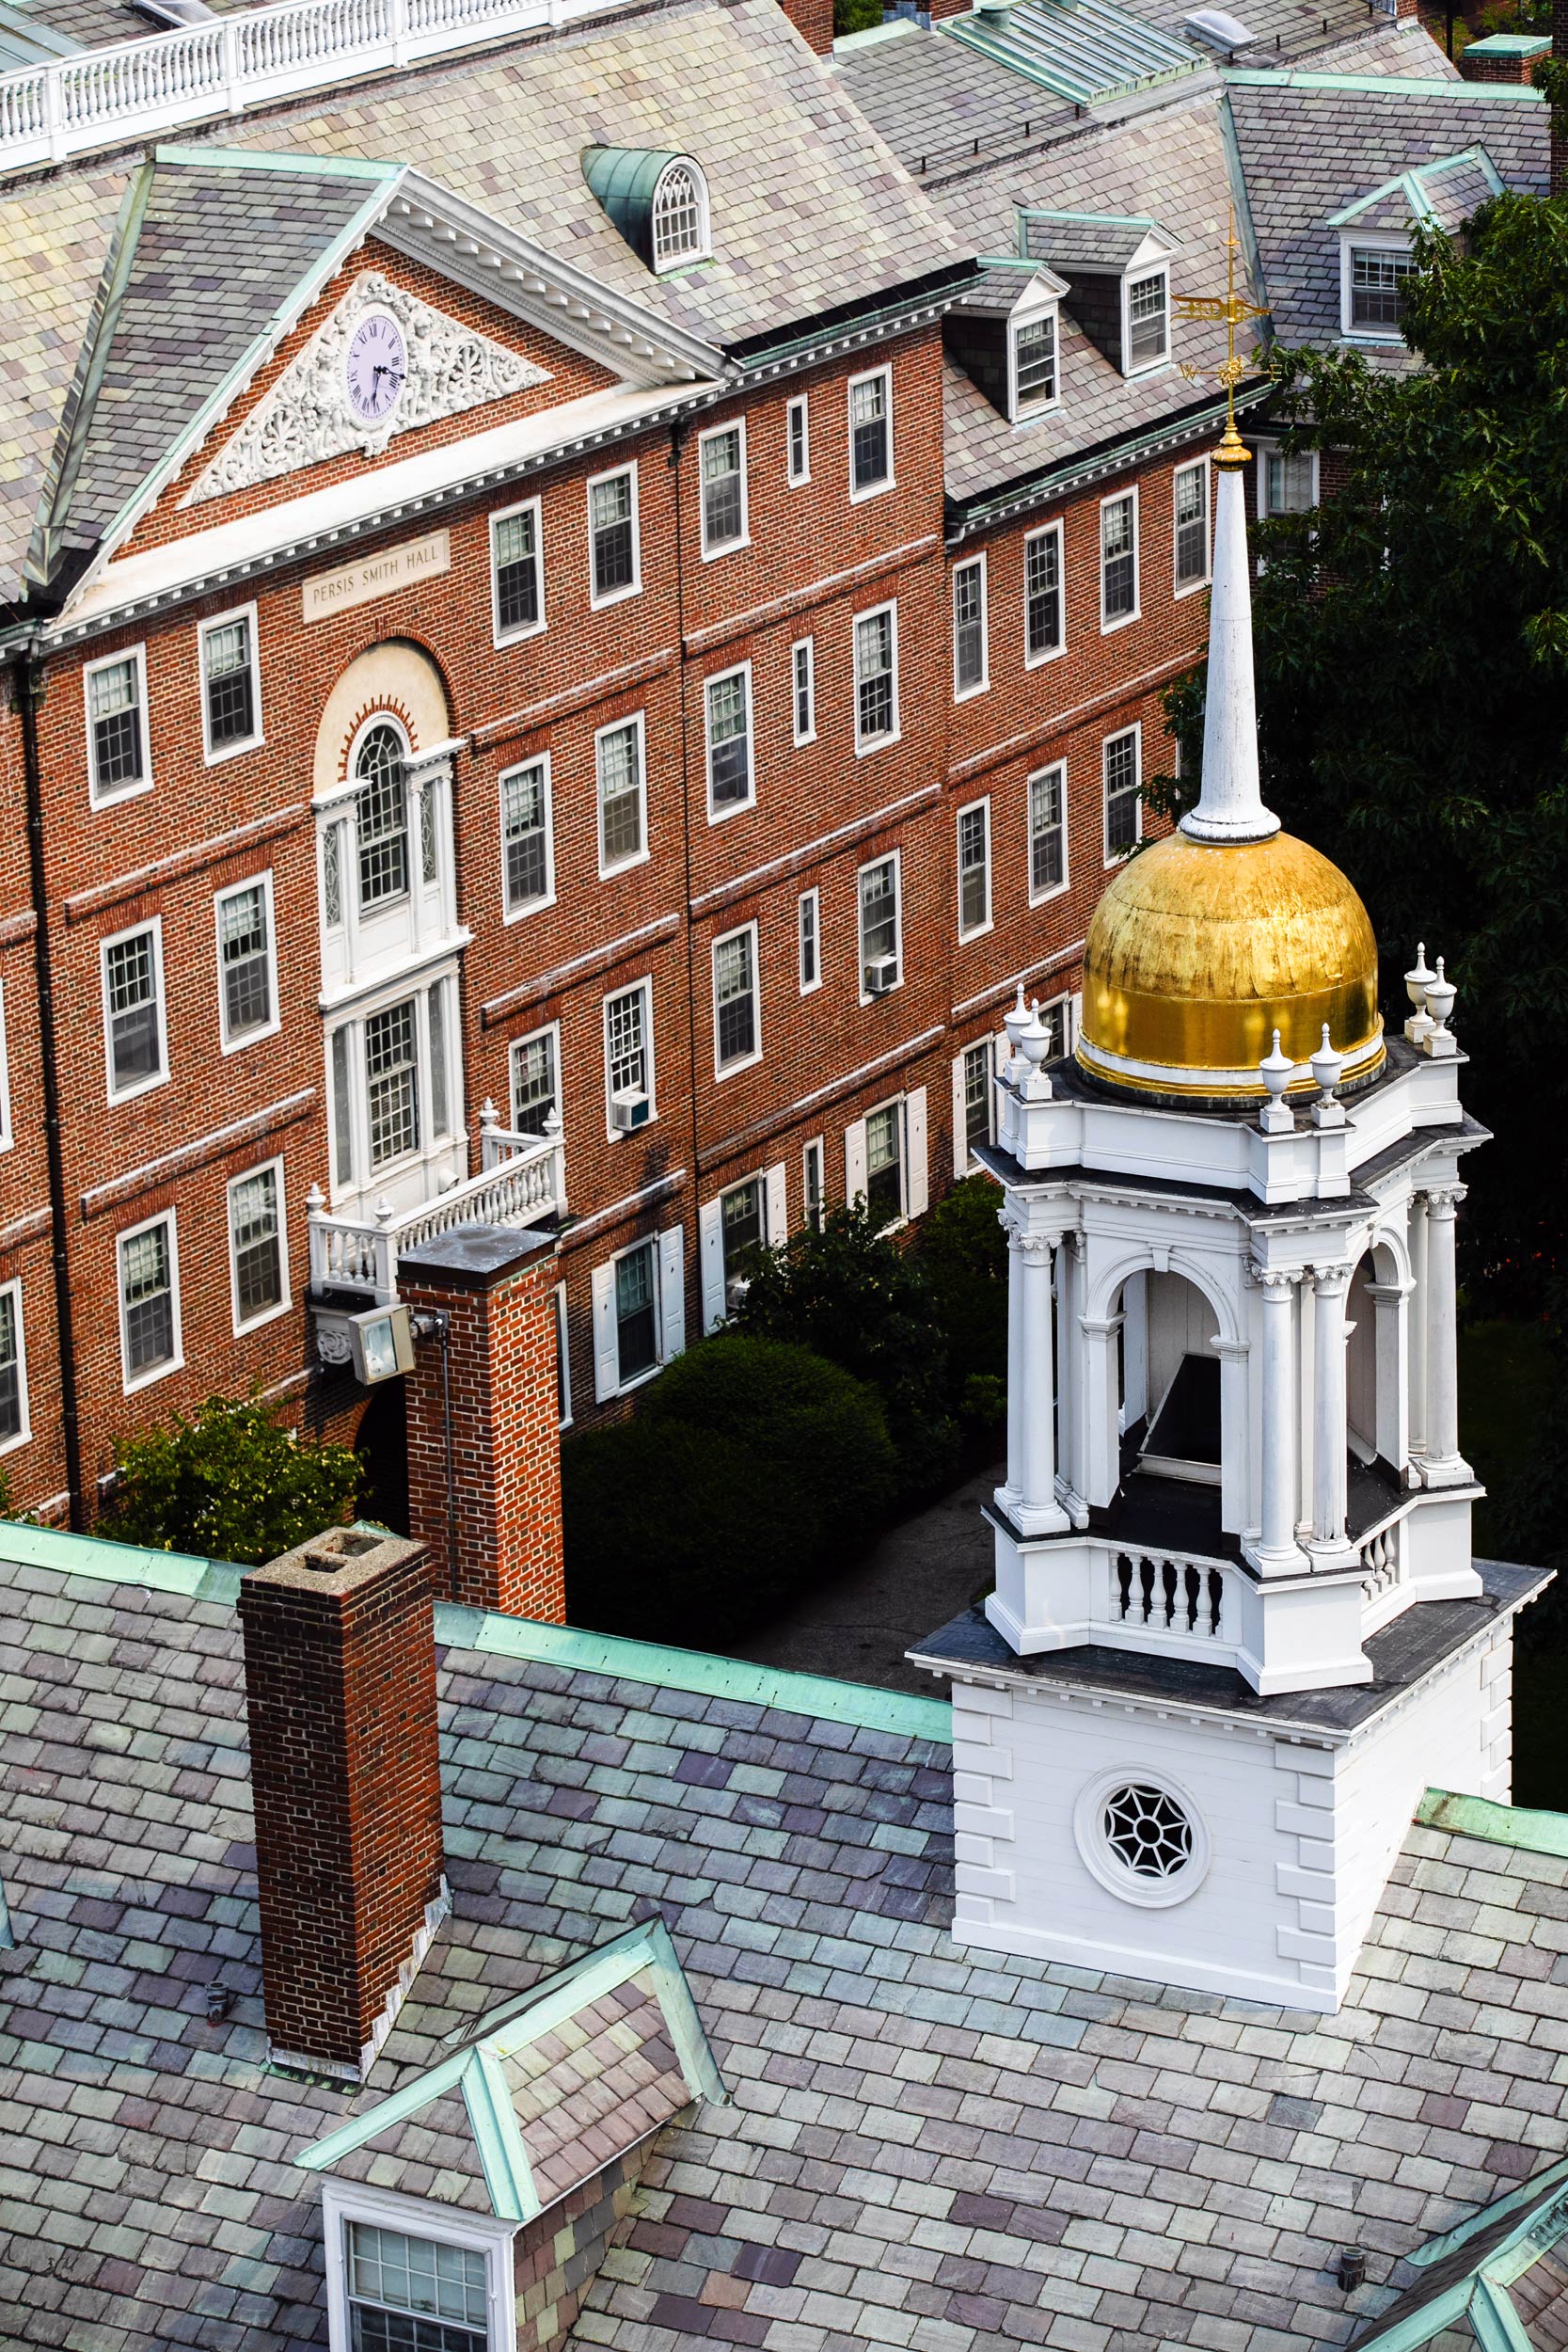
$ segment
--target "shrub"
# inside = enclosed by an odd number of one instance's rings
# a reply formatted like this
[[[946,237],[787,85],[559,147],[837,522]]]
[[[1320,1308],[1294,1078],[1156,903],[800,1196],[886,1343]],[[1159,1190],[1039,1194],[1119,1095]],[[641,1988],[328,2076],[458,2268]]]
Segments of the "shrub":
[[[266,1561],[352,1516],[363,1471],[358,1456],[347,1447],[297,1437],[260,1400],[232,1401],[214,1396],[200,1406],[192,1421],[177,1415],[170,1426],[115,1443],[119,1485],[102,1523],[102,1532],[125,1542],[254,1565]]]
[[[960,1181],[923,1219],[915,1246],[916,1264],[929,1294],[932,1313],[945,1343],[950,1386],[956,1408],[968,1420],[994,1406],[1006,1374],[1008,1263],[1006,1238],[999,1221],[1000,1189],[990,1177],[979,1175]]]

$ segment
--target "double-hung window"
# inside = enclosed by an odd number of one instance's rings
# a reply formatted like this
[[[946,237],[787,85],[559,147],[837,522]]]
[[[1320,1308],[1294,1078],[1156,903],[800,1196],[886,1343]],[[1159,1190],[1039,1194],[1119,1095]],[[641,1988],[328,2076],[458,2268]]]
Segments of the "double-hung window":
[[[160,924],[153,922],[106,941],[103,948],[103,982],[109,1099],[114,1102],[142,1092],[166,1076]]]
[[[255,611],[254,607],[224,615],[202,628],[199,636],[205,755],[210,762],[252,745],[261,739],[260,701],[257,664]]]
[[[417,1013],[414,1000],[407,1000],[369,1016],[365,1025],[365,1058],[371,1165],[376,1169],[418,1149],[420,1139]]]
[[[818,890],[813,889],[801,895],[798,902],[799,989],[803,995],[820,986],[820,903]]]
[[[864,497],[892,486],[893,475],[891,370],[884,369],[850,380],[848,390],[848,414],[851,498]]]
[[[877,861],[861,869],[859,877],[860,947],[863,1000],[883,994],[899,985],[902,979],[898,858],[894,855]]]
[[[535,633],[544,624],[540,504],[537,500],[490,518],[494,637],[498,644]]]
[[[976,1148],[990,1143],[992,1138],[994,1053],[994,1042],[990,1038],[964,1050],[962,1057],[962,1104],[966,1157],[973,1155]]]
[[[1318,503],[1317,452],[1309,450],[1286,453],[1275,447],[1265,451],[1259,475],[1264,515],[1271,516],[1307,512]]]
[[[735,1287],[742,1285],[750,1279],[767,1241],[764,1184],[762,1178],[752,1178],[720,1196],[720,1227],[722,1271],[727,1305],[734,1304]]]
[[[11,1281],[0,1289],[0,1452],[21,1442],[29,1435],[20,1282]]]
[[[1024,541],[1024,586],[1025,658],[1028,664],[1037,663],[1062,651],[1065,640],[1064,630],[1062,527],[1059,522],[1030,533]]]
[[[404,742],[390,722],[378,722],[368,729],[356,751],[355,770],[359,785],[356,806],[359,903],[366,910],[406,897],[410,884],[410,867]]]
[[[128,653],[94,662],[84,669],[91,798],[98,803],[145,788],[151,781],[148,737],[144,648],[137,646]]]
[[[1030,870],[1029,882],[1031,905],[1061,889],[1067,879],[1067,850],[1065,816],[1066,769],[1060,762],[1031,776],[1027,783]]]
[[[606,999],[604,1009],[607,1089],[611,1137],[628,1130],[616,1125],[615,1112],[619,1106],[636,1107],[636,1097],[646,1104],[646,1119],[638,1122],[644,1125],[654,1115],[654,1067],[650,985],[644,980]]]
[[[233,1323],[236,1333],[280,1311],[287,1305],[287,1283],[281,1206],[281,1163],[276,1161],[231,1181],[228,1192]]]
[[[795,643],[791,649],[792,723],[794,743],[799,746],[812,742],[816,737],[815,641],[809,638]]]
[[[588,486],[591,548],[591,602],[601,605],[636,592],[641,585],[636,469],[632,466],[592,480]]]
[[[123,1386],[127,1391],[177,1367],[181,1356],[177,1250],[174,1215],[169,1212],[119,1236],[117,1245],[121,1335]]]
[[[960,810],[958,817],[958,928],[960,939],[972,938],[990,926],[990,801],[982,800]]]
[[[1413,259],[1408,250],[1352,246],[1348,257],[1348,326],[1349,331],[1396,339],[1399,333],[1405,282],[1414,268]]]
[[[600,837],[600,873],[605,876],[647,855],[643,776],[643,725],[641,715],[601,729],[594,737]]]
[[[484,2253],[470,2248],[434,2242],[363,2222],[352,2221],[347,2224],[347,2296],[352,2352],[486,2352],[489,2342],[486,2263]]]
[[[954,692],[958,700],[983,691],[988,683],[986,567],[984,555],[957,565],[953,574]]]
[[[1051,311],[1014,326],[1011,335],[1013,418],[1020,421],[1055,404],[1057,392],[1056,313]]]
[[[499,782],[505,918],[512,920],[551,903],[554,898],[549,764],[546,755],[502,773]]]
[[[752,747],[751,671],[748,664],[705,681],[705,694],[707,776],[710,818],[750,804],[754,798]]]
[[[512,1126],[518,1133],[542,1136],[550,1114],[557,1110],[559,1102],[558,1057],[560,1029],[554,1024],[542,1030],[515,1041],[510,1049],[510,1074]]]
[[[747,542],[747,511],[744,424],[737,422],[705,434],[699,438],[701,487],[702,544],[704,556],[712,556]]]
[[[1168,294],[1166,271],[1162,269],[1132,280],[1127,290],[1127,372],[1131,373],[1164,359],[1168,352]]]
[[[875,1229],[880,1229],[904,1216],[904,1105],[899,1100],[868,1113],[865,1122],[866,1166],[866,1204]]]
[[[716,1073],[721,1076],[760,1058],[757,976],[757,934],[754,923],[714,943],[713,957]]]
[[[1209,576],[1209,470],[1206,459],[1175,470],[1173,482],[1174,528],[1175,537],[1174,561],[1175,592],[1179,596],[1204,583]]]
[[[889,605],[855,619],[853,639],[857,752],[895,739],[898,732],[896,605]]]
[[[807,1142],[802,1151],[802,1197],[805,1224],[814,1232],[821,1231],[825,1196],[824,1143],[819,1136]]]
[[[659,1361],[657,1316],[657,1268],[655,1244],[651,1239],[625,1252],[614,1262],[617,1370],[622,1388],[655,1369]]]
[[[1140,736],[1135,726],[1106,739],[1103,746],[1104,813],[1105,848],[1107,862],[1133,847],[1140,834]]]
[[[786,411],[786,477],[791,487],[802,485],[810,480],[810,436],[808,397],[803,395],[788,401]]]
[[[278,1025],[272,918],[272,879],[269,872],[219,895],[214,901],[219,961],[221,1036],[225,1052],[274,1032]]]
[[[1101,507],[1101,627],[1108,629],[1136,616],[1138,608],[1136,493],[1132,491],[1103,501]]]

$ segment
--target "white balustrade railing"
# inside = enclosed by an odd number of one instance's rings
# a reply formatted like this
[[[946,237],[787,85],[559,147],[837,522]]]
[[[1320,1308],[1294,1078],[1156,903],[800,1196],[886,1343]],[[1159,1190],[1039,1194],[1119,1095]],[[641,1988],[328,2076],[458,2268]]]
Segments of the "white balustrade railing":
[[[1359,1545],[1359,1559],[1362,1571],[1363,1637],[1399,1612],[1404,1581],[1403,1506],[1401,1512],[1363,1535]]]
[[[399,1257],[444,1232],[473,1223],[531,1225],[565,1211],[564,1150],[559,1116],[552,1111],[541,1136],[501,1129],[493,1104],[486,1103],[482,1113],[482,1168],[433,1199],[403,1211],[383,1203],[370,1220],[328,1214],[321,1188],[312,1185],[308,1202],[311,1288],[370,1291],[378,1304],[396,1300]]]
[[[1109,1621],[1113,1629],[1126,1631],[1145,1628],[1152,1634],[1186,1638],[1200,1643],[1233,1643],[1236,1631],[1227,1619],[1226,1573],[1217,1564],[1138,1549],[1115,1549],[1111,1553]]]
[[[21,69],[0,77],[0,170],[128,142],[191,120],[243,113],[255,106],[517,33],[550,26],[614,6],[616,0],[284,0],[282,5],[236,11],[216,20]]]

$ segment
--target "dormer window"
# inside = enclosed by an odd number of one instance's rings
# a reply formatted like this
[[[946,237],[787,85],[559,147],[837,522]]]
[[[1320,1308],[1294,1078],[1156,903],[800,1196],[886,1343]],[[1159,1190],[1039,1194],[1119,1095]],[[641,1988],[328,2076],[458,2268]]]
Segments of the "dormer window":
[[[1016,421],[1023,420],[1056,403],[1058,395],[1056,317],[1053,310],[1013,325],[1011,335],[1012,414]]]
[[[653,267],[659,274],[706,257],[710,250],[707,189],[700,167],[690,159],[677,158],[665,165],[655,189],[652,207]]]
[[[1399,336],[1404,282],[1415,265],[1407,249],[1350,245],[1348,248],[1348,331],[1395,339]]]
[[[1124,373],[1131,374],[1164,361],[1169,354],[1167,271],[1162,269],[1127,280]]]

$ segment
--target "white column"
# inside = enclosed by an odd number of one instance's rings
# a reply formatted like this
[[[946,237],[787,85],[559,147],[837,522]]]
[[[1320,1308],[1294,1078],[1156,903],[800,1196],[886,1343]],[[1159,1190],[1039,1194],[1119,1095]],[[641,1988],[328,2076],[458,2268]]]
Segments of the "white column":
[[[1123,1338],[1123,1431],[1145,1418],[1148,1409],[1148,1277],[1142,1272],[1127,1277],[1122,1289]]]
[[[1052,1250],[1058,1236],[1030,1233],[1018,1236],[1011,1269],[1022,1292],[1023,1391],[1021,1426],[1020,1497],[1013,1517],[1022,1534],[1034,1535],[1061,1532],[1070,1523],[1055,1498],[1054,1388],[1052,1287]]]
[[[1250,1349],[1246,1340],[1232,1341],[1215,1337],[1211,1343],[1221,1361],[1221,1527],[1228,1533],[1240,1533],[1250,1518],[1248,1467],[1248,1367]]]
[[[1430,1486],[1468,1482],[1473,1472],[1459,1452],[1458,1430],[1455,1225],[1457,1205],[1465,1188],[1455,1185],[1427,1191],[1426,1437],[1425,1480]]]
[[[1092,1507],[1103,1508],[1113,1501],[1119,1482],[1120,1445],[1119,1391],[1117,1340],[1123,1320],[1120,1313],[1103,1318],[1079,1317],[1083,1344],[1085,1476],[1082,1498]]]
[[[1346,1338],[1345,1299],[1352,1268],[1344,1264],[1314,1268],[1314,1449],[1312,1525],[1314,1545],[1335,1550],[1344,1548],[1347,1495]]]
[[[1300,1557],[1294,1537],[1297,1475],[1294,1287],[1300,1276],[1281,1269],[1266,1269],[1258,1275],[1262,1303],[1261,1445],[1262,1465],[1259,1555],[1264,1561],[1300,1565]]]
[[[1079,1367],[1075,1353],[1076,1326],[1073,1314],[1076,1256],[1075,1236],[1064,1235],[1055,1256],[1057,1403],[1056,1434],[1059,1473],[1069,1491],[1077,1492],[1077,1457],[1082,1402]]]
[[[1379,1457],[1402,1477],[1409,1455],[1408,1437],[1410,1374],[1408,1330],[1408,1305],[1413,1284],[1401,1279],[1387,1283],[1370,1282],[1365,1287],[1375,1315],[1375,1436]]]
[[[1004,1515],[1013,1518],[1020,1502],[1023,1444],[1025,1378],[1024,1362],[1024,1297],[1022,1271],[1022,1255],[1019,1231],[1005,1210],[998,1217],[1008,1236],[1007,1376],[1006,1415],[1006,1474],[1005,1486],[995,1490],[994,1501]]]
[[[1409,1248],[1412,1288],[1407,1315],[1408,1387],[1408,1446],[1411,1456],[1425,1454],[1427,1433],[1426,1390],[1427,1307],[1427,1209],[1425,1196],[1417,1193],[1410,1203]]]

